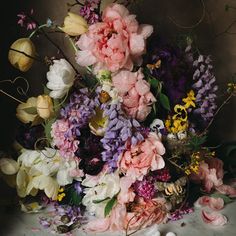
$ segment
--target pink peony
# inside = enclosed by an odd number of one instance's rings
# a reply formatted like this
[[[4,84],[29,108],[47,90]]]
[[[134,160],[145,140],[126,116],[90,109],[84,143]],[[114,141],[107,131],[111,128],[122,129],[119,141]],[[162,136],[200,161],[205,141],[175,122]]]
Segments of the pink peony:
[[[123,102],[123,108],[129,116],[133,117],[140,121],[144,121],[145,119],[151,111],[151,106],[156,100],[152,93],[150,91],[150,86],[148,82],[144,80],[144,76],[140,70],[139,71],[134,73],[127,71],[123,70],[118,73],[112,78],[113,84],[117,90],[120,97],[122,98]]]
[[[208,161],[200,163],[198,174],[193,174],[191,175],[191,179],[195,182],[202,183],[205,191],[208,192],[209,192],[217,187],[218,187],[223,184],[223,179],[222,181],[223,175],[223,166],[222,162],[218,159],[216,158],[214,158],[209,161],[209,164],[207,163]]]
[[[58,120],[52,124],[51,137],[52,135],[53,139],[52,144],[58,148],[61,155],[66,158],[74,157],[75,156],[74,153],[78,148],[79,141],[72,138],[70,139],[66,137],[66,132],[69,130],[70,126],[68,121],[64,120]]]
[[[205,223],[210,224],[216,226],[222,226],[226,224],[227,224],[228,221],[226,217],[220,213],[212,212],[210,213],[203,210],[202,213],[202,218]]]
[[[202,206],[208,206],[210,209],[215,210],[219,210],[223,209],[224,205],[224,200],[221,198],[215,198],[207,196],[202,196],[204,197],[201,197],[197,200],[196,204],[198,204]]]
[[[164,168],[165,164],[165,163],[161,155],[164,155],[165,151],[165,149],[159,138],[156,133],[151,132],[145,140],[135,146],[128,148],[121,154],[119,158],[118,165],[121,171],[128,176],[135,180],[142,180],[143,178],[150,170],[153,171]]]
[[[90,26],[87,33],[82,35],[78,41],[77,44],[81,51],[78,52],[76,60],[79,65],[86,66],[95,65],[95,71],[102,69],[107,69],[113,72],[123,68],[124,69],[132,70],[134,62],[140,64],[142,60],[140,55],[144,54],[146,49],[145,44],[146,39],[150,36],[153,31],[153,27],[149,25],[139,25],[134,15],[130,15],[128,10],[124,6],[117,4],[111,4],[103,10],[102,21],[94,24]]]
[[[139,198],[139,199],[138,203],[134,206],[132,208],[130,213],[127,213],[127,226],[129,230],[135,230],[148,227],[149,226],[153,224],[157,224],[164,223],[167,221],[167,215],[166,202],[164,198],[159,198],[145,201],[143,198]]]

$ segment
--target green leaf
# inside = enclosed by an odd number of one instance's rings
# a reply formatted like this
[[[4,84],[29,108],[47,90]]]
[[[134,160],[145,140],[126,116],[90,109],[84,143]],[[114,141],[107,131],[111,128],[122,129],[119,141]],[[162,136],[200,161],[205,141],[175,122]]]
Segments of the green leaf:
[[[149,82],[151,86],[151,87],[156,88],[159,86],[159,81],[157,79],[153,78],[149,78]]]
[[[93,200],[93,203],[98,204],[107,200],[111,198],[108,197],[107,198],[98,200]]]
[[[112,209],[115,204],[116,204],[117,200],[117,196],[114,196],[113,198],[108,201],[105,207],[104,211],[104,215],[105,217],[108,216]]]
[[[223,199],[225,204],[232,202],[233,200],[229,197],[223,194],[218,193],[214,193],[214,194],[209,195],[214,198],[222,198]]]
[[[50,91],[44,84],[43,89],[44,87],[44,93],[45,95],[49,95]]]
[[[167,110],[170,111],[170,106],[169,99],[165,94],[161,93],[159,95],[160,102],[163,107]]]
[[[81,204],[82,200],[82,196],[77,194],[77,192],[73,189],[72,188],[70,195],[71,193],[71,201],[72,205],[79,206]]]
[[[28,113],[32,115],[36,115],[37,113],[37,108],[35,107],[27,107],[29,108],[24,108],[23,110]]]
[[[201,145],[205,143],[207,139],[207,136],[199,136],[194,135],[194,137],[193,135],[189,141],[189,142],[188,146],[195,151],[199,149],[201,146]]]
[[[55,122],[56,118],[54,118],[50,120],[44,125],[44,129],[45,135],[49,142],[52,140],[51,133],[51,127],[54,122]]]

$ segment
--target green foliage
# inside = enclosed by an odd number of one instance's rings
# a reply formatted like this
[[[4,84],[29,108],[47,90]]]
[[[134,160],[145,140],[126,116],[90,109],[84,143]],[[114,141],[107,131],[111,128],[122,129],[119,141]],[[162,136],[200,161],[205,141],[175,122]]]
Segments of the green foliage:
[[[37,113],[37,108],[35,107],[29,107],[22,109],[29,114],[34,115],[38,114]]]
[[[162,93],[160,93],[159,96],[160,102],[163,107],[167,110],[170,111],[170,105],[168,97],[164,94]]]
[[[56,118],[54,118],[48,121],[44,124],[44,129],[45,135],[48,141],[50,142],[52,140],[51,133],[51,127],[54,122],[55,122]]]
[[[233,200],[229,197],[223,194],[218,193],[214,193],[214,194],[209,195],[214,198],[222,198],[223,199],[225,204],[232,202]]]
[[[114,205],[116,204],[117,200],[117,196],[115,196],[109,200],[106,205],[104,211],[104,216],[107,217],[110,213]]]
[[[98,204],[110,199],[108,196],[107,198],[99,200],[93,200],[93,203]]]
[[[49,95],[50,91],[44,84],[43,87],[44,91],[43,89],[45,95]]]
[[[200,149],[201,145],[205,143],[207,139],[207,136],[202,136],[192,135],[190,138],[188,146],[194,151],[196,151]]]

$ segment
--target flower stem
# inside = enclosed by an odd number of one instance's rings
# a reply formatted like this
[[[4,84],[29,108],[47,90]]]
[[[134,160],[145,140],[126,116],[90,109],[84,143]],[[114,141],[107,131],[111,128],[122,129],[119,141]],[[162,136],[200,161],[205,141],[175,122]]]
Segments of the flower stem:
[[[45,24],[41,25],[34,30],[30,35],[29,38],[31,39],[40,29],[44,27],[48,27],[48,24]]]
[[[21,104],[25,103],[20,100],[14,97],[8,93],[2,90],[0,90],[0,93],[2,93],[7,96]]]

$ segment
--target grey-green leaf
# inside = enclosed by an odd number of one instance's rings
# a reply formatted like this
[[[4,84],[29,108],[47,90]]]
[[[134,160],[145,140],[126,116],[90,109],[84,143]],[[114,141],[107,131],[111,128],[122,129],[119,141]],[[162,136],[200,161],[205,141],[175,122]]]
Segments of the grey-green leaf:
[[[232,202],[233,200],[229,197],[223,194],[217,193],[213,193],[215,194],[211,194],[211,197],[216,198],[222,198],[223,199],[225,204]]]
[[[104,199],[94,200],[93,199],[93,203],[98,204],[107,200],[111,198],[108,197]]]
[[[159,96],[160,102],[163,107],[167,110],[170,110],[170,105],[168,97],[164,94],[162,93],[160,93]]]
[[[104,211],[104,215],[105,217],[109,215],[114,205],[116,204],[117,200],[117,196],[114,196],[113,198],[108,201],[105,207]]]
[[[29,108],[24,108],[23,110],[28,113],[32,115],[36,115],[37,113],[37,108],[35,107],[27,107]]]

